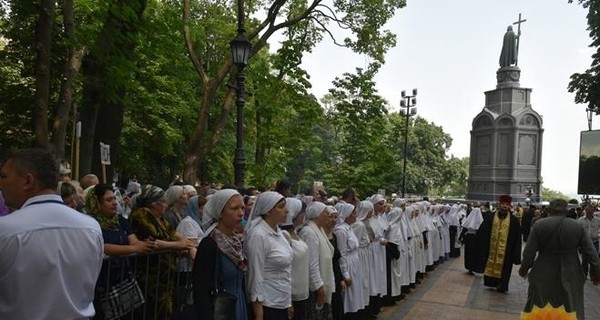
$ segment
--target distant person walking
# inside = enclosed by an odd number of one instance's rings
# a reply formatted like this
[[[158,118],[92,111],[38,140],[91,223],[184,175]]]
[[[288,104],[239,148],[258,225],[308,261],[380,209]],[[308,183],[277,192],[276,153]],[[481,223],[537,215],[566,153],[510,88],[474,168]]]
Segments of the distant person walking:
[[[532,229],[527,243],[524,250],[522,264],[519,270],[521,276],[526,277],[530,268],[528,297],[524,312],[530,312],[534,306],[543,307],[548,303],[555,307],[564,306],[567,312],[575,312],[578,320],[584,320],[584,284],[586,278],[582,271],[578,255],[579,250],[589,263],[592,282],[596,286],[600,281],[600,261],[597,251],[593,246],[591,240],[580,225],[572,219],[566,219],[567,209],[567,202],[561,199],[552,200],[547,209],[549,216],[537,222]]]
[[[598,209],[594,204],[588,203],[584,210],[584,216],[583,216],[577,220],[583,228],[585,233],[590,239],[597,253],[598,253],[599,249],[600,219],[594,216],[594,212]],[[584,273],[587,278],[590,263],[589,258],[582,254],[582,265]]]
[[[528,237],[531,229],[534,216],[536,208],[535,205],[530,205],[524,212],[521,221],[522,237],[524,242],[527,242]]]
[[[103,253],[103,242],[102,231],[98,222],[93,218],[80,213],[65,205],[60,196],[56,194],[59,172],[59,165],[50,152],[40,149],[23,149],[11,153],[0,169],[0,188],[8,206],[18,210],[0,219],[0,319],[88,319],[96,314],[92,303],[94,296],[94,288],[101,269]]]

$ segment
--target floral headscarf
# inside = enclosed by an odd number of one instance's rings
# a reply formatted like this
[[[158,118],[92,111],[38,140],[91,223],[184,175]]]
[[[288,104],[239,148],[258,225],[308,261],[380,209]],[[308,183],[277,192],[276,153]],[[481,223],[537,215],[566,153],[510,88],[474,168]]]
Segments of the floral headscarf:
[[[98,221],[102,229],[107,230],[115,231],[119,230],[119,224],[118,213],[111,216],[106,216],[100,213],[100,205],[97,197],[95,191],[95,187],[98,185],[88,187],[84,192],[85,196],[85,209],[87,213]]]

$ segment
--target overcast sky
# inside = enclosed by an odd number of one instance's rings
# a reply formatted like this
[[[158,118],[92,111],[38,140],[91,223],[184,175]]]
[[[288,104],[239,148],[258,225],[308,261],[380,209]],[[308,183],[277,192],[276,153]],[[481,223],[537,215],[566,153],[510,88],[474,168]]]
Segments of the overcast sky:
[[[398,45],[387,53],[385,64],[376,78],[379,93],[388,100],[391,110],[398,111],[400,91],[418,88],[418,114],[443,128],[453,139],[451,154],[460,157],[469,157],[471,121],[484,107],[484,91],[495,90],[499,56],[506,27],[518,19],[519,12],[527,22],[523,23],[519,56],[519,66],[521,70],[520,86],[532,89],[531,100],[533,109],[543,116],[542,176],[545,187],[575,196],[577,190],[578,162],[580,131],[587,130],[585,106],[575,104],[571,93],[567,91],[570,74],[584,71],[590,66],[593,49],[588,47],[591,42],[587,31],[586,10],[576,4],[569,4],[567,0],[515,0],[493,1],[471,0],[409,0],[407,6],[399,11],[387,27],[398,35]],[[369,62],[366,57],[354,54],[348,49],[340,49],[325,39],[302,63],[311,76],[312,92],[319,98],[332,86],[330,81],[346,72],[354,72],[356,67],[365,67]]]

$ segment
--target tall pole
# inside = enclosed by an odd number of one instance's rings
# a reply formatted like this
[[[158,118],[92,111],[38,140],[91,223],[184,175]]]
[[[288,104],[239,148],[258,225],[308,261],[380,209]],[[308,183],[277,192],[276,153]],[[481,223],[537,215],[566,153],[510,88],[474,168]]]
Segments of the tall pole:
[[[245,76],[244,71],[251,48],[251,45],[245,35],[245,31],[244,24],[245,20],[244,13],[244,0],[237,0],[238,9],[237,25],[237,37],[232,43],[233,57],[233,61],[237,68],[237,90],[236,107],[237,111],[236,124],[236,146],[234,164],[234,182],[237,188],[244,188],[244,180],[246,163],[244,145],[244,117],[245,95]]]
[[[244,66],[238,66],[237,79],[237,85],[238,89],[236,103],[237,112],[236,125],[237,123],[236,132],[236,139],[235,166],[235,183],[236,187],[240,188],[244,187],[245,165],[246,167],[245,152],[243,142],[243,133],[245,97],[245,75],[243,70]]]
[[[402,186],[401,188],[402,198],[405,198],[406,188],[406,178],[407,156],[408,134],[409,122],[409,118],[412,113],[416,113],[416,101],[417,89],[413,89],[412,95],[406,95],[405,91],[401,91],[401,99],[400,106],[405,114],[405,129],[404,150],[403,171]]]
[[[408,131],[409,115],[410,117],[409,109],[408,104],[409,106],[408,100],[410,99],[406,98],[407,100],[407,104],[406,102],[407,107],[405,115],[405,133],[404,150],[403,171],[402,190],[401,188],[402,194],[402,198],[405,198],[405,189],[406,177],[407,155]]]

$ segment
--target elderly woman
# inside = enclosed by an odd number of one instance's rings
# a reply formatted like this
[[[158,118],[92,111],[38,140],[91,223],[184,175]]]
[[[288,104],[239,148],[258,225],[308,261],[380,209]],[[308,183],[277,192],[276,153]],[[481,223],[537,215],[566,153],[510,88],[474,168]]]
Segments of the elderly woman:
[[[173,185],[167,189],[164,196],[164,200],[166,201],[167,209],[164,217],[169,223],[174,228],[178,228],[177,227],[184,217],[184,211],[188,201],[188,194],[185,190],[183,186],[177,185]]]
[[[76,210],[78,209],[78,194],[77,190],[74,185],[69,182],[71,181],[61,181],[58,185],[57,192],[61,197],[66,205]]]
[[[303,206],[302,202],[298,199],[287,197],[286,202],[288,210],[285,223],[280,225],[283,233],[291,245],[293,253],[292,268],[292,303],[294,310],[293,320],[302,320],[306,319],[306,313],[308,309],[309,285],[309,271],[308,248],[307,244],[299,238],[296,232],[296,227],[301,226],[304,222]]]
[[[241,223],[244,211],[242,196],[235,189],[224,189],[216,192],[210,197],[204,207],[204,221],[211,223],[197,249],[198,259],[194,259],[193,274],[194,306],[199,319],[211,320],[215,318],[213,311],[213,298],[212,293],[216,290],[215,285],[217,281],[222,288],[218,288],[236,297],[235,320],[245,320],[249,319],[246,303],[246,297],[244,284],[247,267],[247,262],[243,253],[242,241],[235,233]]]
[[[135,253],[143,253],[150,252],[156,244],[152,241],[140,241],[133,232],[128,221],[117,213],[117,206],[114,192],[111,186],[104,184],[99,184],[88,188],[85,201],[85,208],[87,213],[98,221],[102,229],[104,244],[104,253],[108,256],[114,257],[127,255]],[[99,298],[107,293],[109,288],[118,284],[123,281],[125,276],[128,276],[131,271],[125,258],[111,258],[104,261],[96,287],[96,291],[94,304],[97,311],[95,319],[104,319],[107,315],[107,310],[100,303]],[[132,306],[122,306],[124,314],[130,311]],[[67,181],[62,184],[70,185]]]
[[[266,319],[273,320],[287,320],[293,316],[293,310],[291,296],[292,279],[291,268],[293,253],[291,246],[278,226],[286,221],[287,211],[285,198],[277,192],[268,191],[260,194],[256,200],[246,230],[246,240],[244,250],[249,262],[247,289],[254,313],[255,319],[260,320]]]
[[[177,231],[163,218],[166,208],[166,203],[164,197],[165,193],[161,188],[151,185],[144,185],[141,194],[136,197],[133,212],[129,218],[133,231],[139,239],[154,241],[157,250],[189,250],[195,248],[196,242],[188,239]],[[145,286],[147,291],[146,316],[156,319],[171,318],[172,310],[172,296],[173,298],[175,260],[172,254],[168,253],[138,258],[137,269],[144,271],[139,273],[139,282]]]
[[[335,283],[333,267],[333,263],[334,247],[330,242],[324,230],[329,222],[329,214],[325,203],[313,201],[307,206],[305,218],[309,220],[299,232],[300,238],[308,244],[309,260],[309,287],[310,291],[309,300],[309,307],[307,319],[331,319],[331,307],[332,295],[335,289]]]

